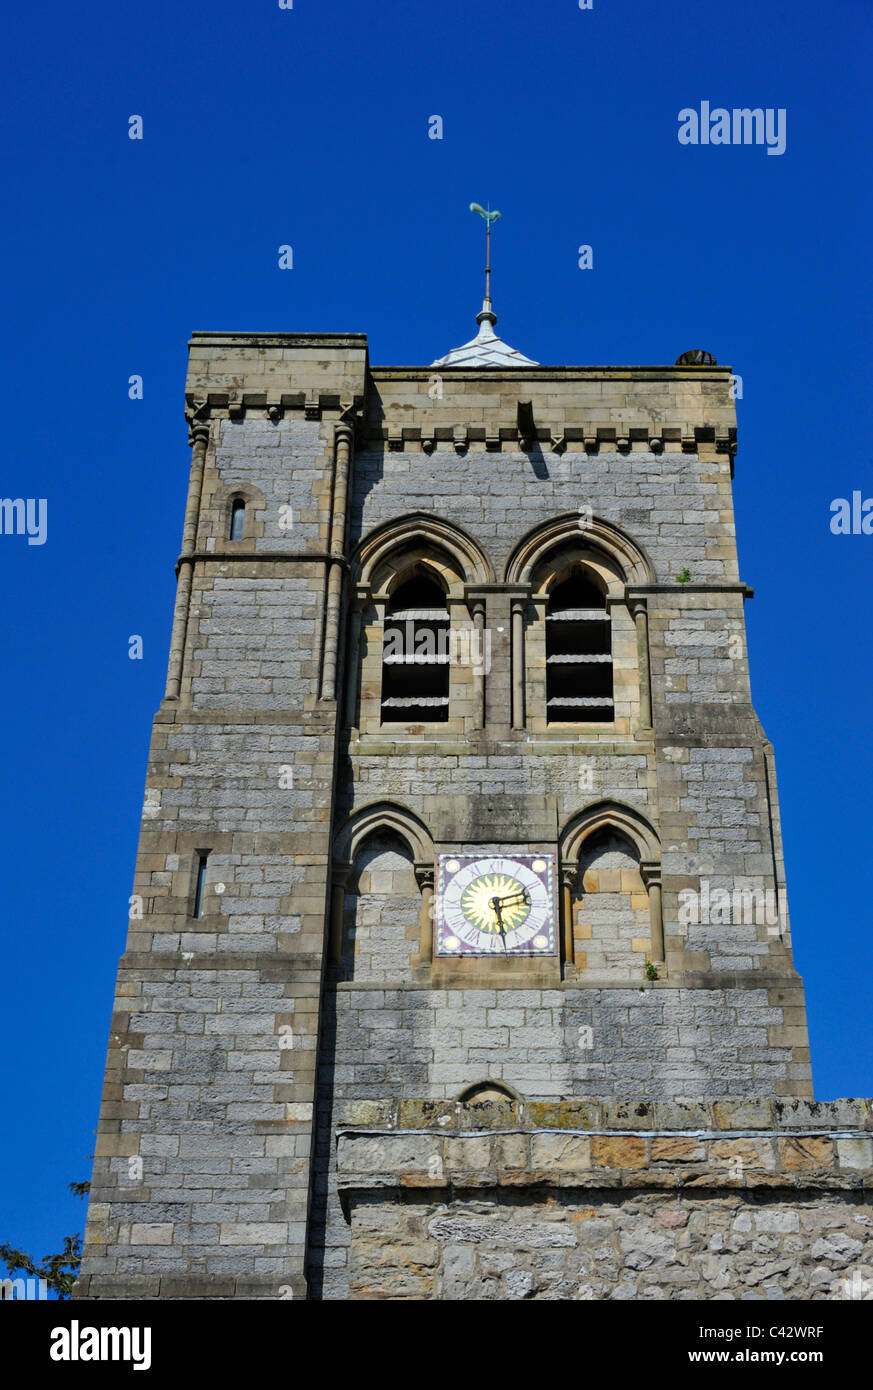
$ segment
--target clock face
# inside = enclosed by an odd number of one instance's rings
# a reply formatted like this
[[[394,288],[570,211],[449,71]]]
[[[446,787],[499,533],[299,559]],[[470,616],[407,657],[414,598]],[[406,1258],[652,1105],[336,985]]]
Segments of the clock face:
[[[552,853],[533,854],[497,851],[492,853],[466,854],[438,853],[436,868],[436,956],[441,957],[469,955],[554,955],[556,947],[555,857]]]

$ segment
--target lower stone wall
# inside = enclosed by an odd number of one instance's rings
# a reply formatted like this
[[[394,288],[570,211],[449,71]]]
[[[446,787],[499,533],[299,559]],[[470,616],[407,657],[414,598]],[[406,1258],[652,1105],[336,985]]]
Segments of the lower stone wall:
[[[662,981],[643,988],[581,988],[565,982],[560,987],[471,989],[348,983],[330,984],[324,990],[318,1072],[318,1095],[307,1268],[310,1297],[340,1301],[348,1297],[348,1230],[336,1192],[333,1139],[337,1109],[342,1103],[418,1096],[445,1102],[479,1081],[496,1081],[539,1100],[579,1094],[616,1105],[624,1094],[644,1095],[663,1106],[677,1097],[690,1103],[709,1097],[812,1094],[802,990],[796,977],[760,987],[688,988]]]
[[[873,1101],[726,1102],[698,1106],[604,1105],[573,1102],[513,1104],[361,1103],[341,1108],[337,1140],[337,1183],[350,1226],[350,1291],[351,1299],[476,1300],[873,1299]]]

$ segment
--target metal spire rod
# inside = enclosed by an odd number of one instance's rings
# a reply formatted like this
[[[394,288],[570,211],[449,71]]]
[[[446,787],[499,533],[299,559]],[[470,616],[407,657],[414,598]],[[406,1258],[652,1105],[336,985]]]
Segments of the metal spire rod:
[[[489,219],[486,223],[486,239],[485,296],[490,300],[490,277],[491,271],[490,252],[491,222]]]
[[[485,279],[485,303],[490,308],[491,297],[490,292],[490,276],[491,272],[490,249],[491,225],[503,214],[498,210],[490,211],[490,202],[487,210],[476,202],[470,204],[470,211],[475,212],[483,218],[486,224],[486,256]]]

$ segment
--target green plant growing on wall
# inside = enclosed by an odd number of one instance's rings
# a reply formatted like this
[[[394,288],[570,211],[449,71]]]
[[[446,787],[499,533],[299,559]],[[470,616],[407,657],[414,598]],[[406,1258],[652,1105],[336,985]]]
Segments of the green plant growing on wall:
[[[676,583],[683,584],[690,582],[692,576],[687,567],[683,567],[676,579]]]
[[[658,966],[651,961],[647,959],[644,971],[644,978],[645,982],[640,988],[640,992],[645,992],[646,985],[658,980],[660,978]]]

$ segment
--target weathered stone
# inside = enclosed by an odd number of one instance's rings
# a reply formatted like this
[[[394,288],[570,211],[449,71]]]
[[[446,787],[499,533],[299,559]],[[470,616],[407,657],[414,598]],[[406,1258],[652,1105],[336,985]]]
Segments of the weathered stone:
[[[553,1134],[536,1133],[531,1137],[530,1160],[532,1169],[558,1173],[571,1174],[591,1167],[591,1149],[592,1141],[587,1137]]]
[[[780,1160],[786,1171],[794,1171],[829,1168],[833,1164],[834,1156],[834,1140],[827,1138],[799,1136],[779,1139],[778,1144]]]
[[[688,1221],[688,1212],[684,1210],[672,1210],[668,1208],[662,1208],[658,1211],[657,1218],[658,1223],[662,1228],[672,1229],[681,1228],[686,1226]]]
[[[676,1251],[673,1242],[663,1234],[650,1230],[633,1230],[622,1234],[620,1241],[626,1268],[632,1270],[645,1269],[654,1264],[670,1264],[676,1261]]]
[[[873,1138],[865,1137],[845,1138],[837,1139],[836,1143],[837,1157],[840,1168],[847,1170],[873,1170]]]
[[[646,1140],[635,1136],[605,1136],[599,1135],[592,1138],[592,1159],[595,1166],[600,1167],[625,1168],[637,1169],[647,1167]]]
[[[822,1166],[840,1201],[870,1179],[870,1112],[854,1101],[813,1108],[803,998],[789,944],[737,911],[709,912],[716,892],[766,895],[783,881],[783,854],[771,754],[752,706],[730,480],[736,417],[729,370],[713,364],[634,368],[389,369],[371,366],[363,334],[195,334],[185,394],[193,451],[166,697],[154,719],[128,943],[119,971],[79,1296],[276,1298],[280,1286],[297,1298],[640,1298],[712,1296],[681,1241],[719,1222],[709,1200],[742,1203],[746,1186],[790,1215],[791,1173],[829,1203]],[[433,953],[446,858],[474,849],[543,858],[561,907],[540,955]],[[386,651],[406,583],[412,612],[430,591],[441,630],[457,644],[447,663],[392,664]],[[787,1225],[736,1233],[780,1248],[749,1251],[771,1286],[798,1296],[780,1269],[784,1240],[829,1238]],[[606,663],[560,663],[569,621],[577,643],[596,633]],[[392,705],[432,676],[448,705]],[[554,704],[602,680],[611,708]],[[682,891],[696,894],[697,920],[679,920]],[[566,579],[590,618],[568,618]],[[729,1288],[749,1294],[737,1260]]]
[[[864,1244],[860,1241],[849,1237],[844,1233],[835,1233],[813,1243],[810,1253],[813,1259],[826,1260],[833,1264],[841,1266],[859,1258],[864,1250]]]
[[[673,1138],[664,1136],[653,1136],[651,1143],[651,1154],[652,1162],[689,1162],[703,1159],[707,1154],[701,1141],[684,1137]]]

